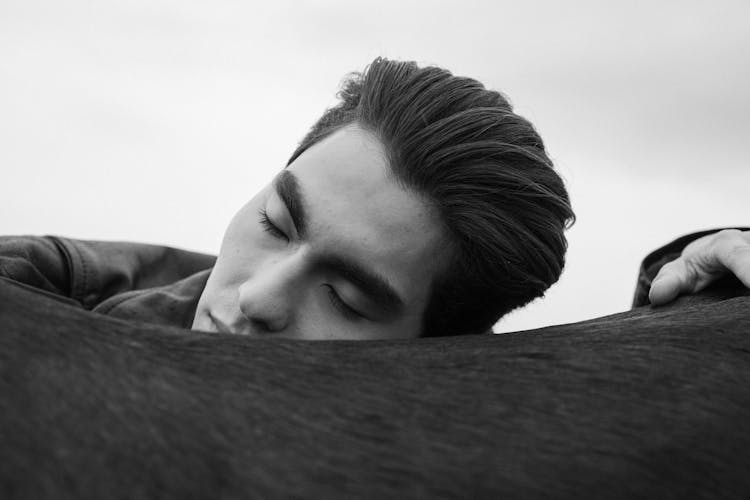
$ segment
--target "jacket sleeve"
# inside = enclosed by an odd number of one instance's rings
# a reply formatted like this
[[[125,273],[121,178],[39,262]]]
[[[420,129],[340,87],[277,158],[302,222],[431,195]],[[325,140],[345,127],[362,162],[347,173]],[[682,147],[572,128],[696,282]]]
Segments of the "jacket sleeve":
[[[168,247],[138,243],[93,241],[78,240],[53,236],[0,236],[0,275],[36,288],[73,299],[87,309],[91,309],[104,300],[119,293],[169,284],[211,267],[215,260],[215,256]]]
[[[71,291],[71,278],[68,264],[65,259],[64,254],[57,241],[50,237],[24,236],[1,236],[0,241],[0,276],[57,295],[70,297]]]
[[[693,241],[701,237],[726,229],[737,229],[745,231],[750,228],[744,227],[737,227],[735,228],[721,228],[691,233],[678,238],[652,252],[645,257],[642,262],[639,271],[637,284],[633,300],[632,307],[638,307],[650,304],[648,296],[652,281],[663,265],[679,257],[686,246]]]

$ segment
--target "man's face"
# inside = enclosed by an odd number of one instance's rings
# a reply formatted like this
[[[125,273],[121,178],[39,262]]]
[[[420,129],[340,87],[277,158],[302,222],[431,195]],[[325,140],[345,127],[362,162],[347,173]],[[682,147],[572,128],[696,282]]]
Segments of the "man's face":
[[[444,233],[437,214],[418,194],[405,189],[390,175],[383,146],[373,135],[355,125],[340,130],[305,151],[235,215],[226,231],[217,261],[198,304],[193,329],[262,336],[276,336],[301,339],[390,339],[415,337],[419,335],[432,281],[446,261]]]

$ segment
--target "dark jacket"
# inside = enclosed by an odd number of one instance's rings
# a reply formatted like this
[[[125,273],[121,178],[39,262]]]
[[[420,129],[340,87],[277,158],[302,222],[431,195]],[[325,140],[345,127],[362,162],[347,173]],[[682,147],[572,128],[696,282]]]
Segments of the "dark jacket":
[[[216,258],[209,255],[168,247],[137,243],[121,242],[86,241],[53,236],[0,236],[0,276],[4,277],[71,300],[82,308],[103,314],[129,320],[139,320],[162,325],[191,328],[197,304]]]
[[[164,246],[125,242],[86,241],[54,236],[0,236],[0,276],[67,298],[85,309],[126,320],[138,320],[168,326],[191,328],[197,304],[217,257]],[[676,258],[688,243],[715,230],[688,234],[654,251],[645,258],[640,268],[633,307],[648,305],[648,292],[652,278],[664,264]]]

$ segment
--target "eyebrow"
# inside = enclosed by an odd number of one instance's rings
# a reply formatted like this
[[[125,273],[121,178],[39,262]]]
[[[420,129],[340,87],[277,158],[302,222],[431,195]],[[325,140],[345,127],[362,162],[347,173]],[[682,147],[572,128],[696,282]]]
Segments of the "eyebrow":
[[[306,211],[304,207],[304,200],[296,177],[290,170],[283,170],[275,179],[273,185],[276,192],[286,207],[298,234],[302,237],[306,236],[307,224],[307,220]]]
[[[362,266],[356,262],[342,256],[331,255],[320,258],[320,264],[324,267],[330,269],[352,283],[378,304],[382,309],[391,314],[399,313],[404,308],[404,302],[395,290],[384,277]]]
[[[332,271],[349,281],[366,294],[388,313],[394,314],[401,311],[404,306],[404,301],[386,279],[377,273],[346,257],[338,255],[327,255],[319,258],[319,264],[323,267]],[[290,170],[283,170],[276,178],[273,183],[273,187],[286,207],[298,234],[303,239],[306,235],[308,218],[303,195],[296,176]]]

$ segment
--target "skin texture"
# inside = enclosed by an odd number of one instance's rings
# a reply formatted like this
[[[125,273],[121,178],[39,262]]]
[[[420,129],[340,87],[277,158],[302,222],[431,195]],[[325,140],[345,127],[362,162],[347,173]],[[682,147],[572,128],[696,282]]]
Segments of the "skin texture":
[[[305,224],[295,223],[289,204],[280,194],[279,177],[251,200],[235,215],[226,231],[216,264],[198,304],[193,329],[256,336],[273,336],[300,339],[392,339],[417,337],[421,331],[422,319],[433,279],[444,266],[444,231],[436,214],[419,195],[404,188],[391,176],[382,144],[371,133],[352,125],[338,131],[300,155],[280,176],[294,176],[300,196],[292,205],[303,206]],[[380,277],[401,299],[400,306],[388,308],[339,267],[332,259],[348,260]]]
[[[655,305],[664,305],[674,300],[678,295],[697,293],[727,273],[733,273],[746,287],[750,287],[750,231],[732,230],[722,231],[699,238],[686,246],[679,258],[663,266],[653,281],[649,294],[650,301]]]
[[[333,339],[356,340],[416,338],[421,333],[425,308],[434,278],[445,268],[448,258],[445,232],[436,213],[422,197],[399,184],[391,175],[383,146],[374,135],[354,125],[341,129],[307,150],[235,215],[226,231],[218,259],[198,304],[192,328],[203,331],[312,340]],[[695,293],[730,271],[750,288],[750,232],[727,230],[701,238],[690,244],[678,259],[664,266],[654,281],[649,296],[654,305],[668,304],[681,294]],[[398,305],[391,308],[361,285],[360,280],[340,268],[343,259],[378,275],[400,299]],[[291,173],[299,195],[291,201],[283,195],[279,179]],[[303,206],[304,224],[295,215],[292,205]]]

